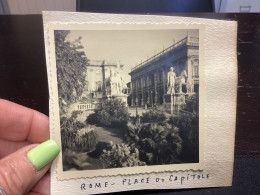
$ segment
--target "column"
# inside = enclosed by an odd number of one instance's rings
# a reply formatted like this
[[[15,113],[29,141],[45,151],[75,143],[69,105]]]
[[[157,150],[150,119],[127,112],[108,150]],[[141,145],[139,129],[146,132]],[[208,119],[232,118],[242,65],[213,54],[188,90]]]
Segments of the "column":
[[[130,82],[131,98],[131,106],[134,106],[134,98],[133,85],[133,81]]]
[[[156,71],[154,75],[154,86],[155,90],[154,94],[155,100],[155,105],[157,105],[158,101],[157,85],[158,83],[158,71]]]
[[[139,78],[141,79],[141,91],[142,95],[141,100],[141,106],[144,106],[144,81],[143,77]]]
[[[150,81],[149,76],[148,74],[146,78],[147,80],[147,89],[148,93],[147,98],[147,104],[148,104],[152,103],[150,101],[150,88],[149,90],[150,86]]]
[[[165,82],[165,71],[163,67],[162,74],[163,88],[163,103],[165,103],[165,100],[164,95],[167,93],[165,87],[166,83]]]
[[[136,98],[135,101],[137,107],[138,105],[138,79],[136,79]]]
[[[192,58],[193,57],[189,56],[187,58],[187,73],[188,75],[187,80],[187,84],[191,86],[188,86],[186,87],[190,89],[189,93],[190,92],[194,92],[193,90],[194,88],[195,87],[190,85],[194,85],[193,78],[193,72],[192,68],[193,70],[192,63]]]
[[[192,67],[191,56],[188,56],[187,61],[187,69],[188,79],[192,79]]]
[[[102,82],[102,87],[103,97],[106,97],[106,89],[105,74],[105,61],[103,61],[102,64],[102,80],[103,84]]]

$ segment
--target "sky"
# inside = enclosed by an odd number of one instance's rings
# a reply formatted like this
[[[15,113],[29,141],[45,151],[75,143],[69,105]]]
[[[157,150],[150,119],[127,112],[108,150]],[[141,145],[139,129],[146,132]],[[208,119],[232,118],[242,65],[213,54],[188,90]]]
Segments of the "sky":
[[[173,29],[167,30],[87,30],[83,31],[79,30],[73,30],[67,37],[67,41],[73,41],[80,36],[82,37],[81,42],[85,52],[86,56],[89,60],[100,60],[115,61],[119,62],[124,65],[123,71],[125,82],[130,82],[130,77],[128,74],[132,68],[149,58],[170,46],[175,42],[177,42],[187,36],[187,32],[191,37],[199,37],[199,33],[198,30],[171,30]]]

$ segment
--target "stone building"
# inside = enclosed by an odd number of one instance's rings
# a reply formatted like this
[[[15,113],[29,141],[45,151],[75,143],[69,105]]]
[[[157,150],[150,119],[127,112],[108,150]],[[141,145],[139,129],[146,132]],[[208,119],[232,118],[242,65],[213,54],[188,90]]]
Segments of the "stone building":
[[[187,36],[183,39],[160,52],[133,68],[129,74],[131,77],[131,81],[130,85],[131,91],[129,98],[129,103],[133,106],[143,106],[147,105],[149,106],[160,105],[165,103],[165,94],[167,94],[167,74],[172,66],[177,77],[176,79],[179,79],[181,74],[186,71],[185,84],[181,86],[184,93],[188,92],[193,93],[193,92],[197,93],[199,89],[199,39],[194,37]]]
[[[91,60],[86,67],[86,83],[85,87],[84,94],[91,94],[95,95],[106,96],[121,93],[123,86],[121,86],[123,81],[122,80],[122,71],[123,65],[117,62],[103,61],[97,61]],[[114,83],[113,82],[117,84],[116,87],[109,86]]]
[[[71,111],[78,110],[82,111],[100,109],[101,102],[106,99],[112,99],[121,98],[126,103],[127,95],[123,93],[127,90],[122,77],[123,65],[118,62],[116,62],[101,60],[98,61],[90,60],[86,66],[85,77],[85,87],[81,96],[80,101],[72,105],[70,109]]]
[[[123,65],[118,62],[104,61],[106,60],[100,61],[95,61],[91,60],[86,66],[86,71],[85,88],[81,96],[81,100],[85,103],[83,104],[90,103],[101,102],[101,100],[108,99],[112,99],[119,98],[126,103],[127,96],[126,85],[124,82],[122,71],[123,73]],[[90,108],[87,105],[86,108]],[[82,107],[85,108],[85,106]]]

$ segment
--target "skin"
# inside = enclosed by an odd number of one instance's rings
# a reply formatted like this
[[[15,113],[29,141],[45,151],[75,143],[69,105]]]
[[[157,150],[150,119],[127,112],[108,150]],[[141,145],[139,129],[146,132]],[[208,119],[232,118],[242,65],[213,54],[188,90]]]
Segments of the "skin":
[[[49,120],[47,116],[34,110],[22,106],[5,100],[0,99],[0,186],[8,195],[25,194],[33,195],[48,194],[50,193],[50,177],[49,170],[51,163],[47,165],[38,171],[33,166],[27,158],[27,152],[39,144],[49,139]]]

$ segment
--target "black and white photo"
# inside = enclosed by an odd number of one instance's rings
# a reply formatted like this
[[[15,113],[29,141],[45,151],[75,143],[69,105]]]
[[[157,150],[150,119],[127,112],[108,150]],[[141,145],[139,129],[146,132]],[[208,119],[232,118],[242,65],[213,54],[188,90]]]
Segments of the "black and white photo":
[[[199,52],[199,29],[159,29],[155,30],[54,30],[55,46],[55,54],[57,74],[58,95],[60,119],[60,130],[62,150],[62,171],[113,169],[118,168],[199,163],[199,84],[199,71],[200,67]]]

